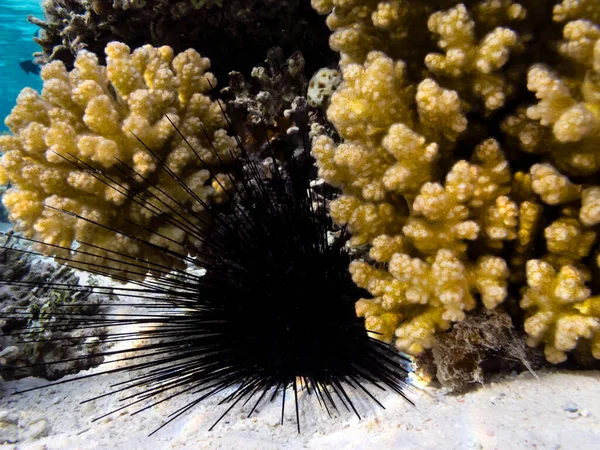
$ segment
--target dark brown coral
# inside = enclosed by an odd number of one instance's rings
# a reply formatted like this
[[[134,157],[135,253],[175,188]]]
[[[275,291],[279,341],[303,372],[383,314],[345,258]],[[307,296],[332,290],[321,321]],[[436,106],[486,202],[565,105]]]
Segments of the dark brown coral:
[[[282,48],[276,47],[268,50],[265,64],[253,68],[251,72],[251,79],[247,82],[242,73],[235,71],[229,72],[229,86],[221,90],[221,99],[226,102],[228,112],[234,124],[243,125],[256,138],[260,140],[264,139],[264,128],[273,133],[285,132],[291,124],[290,119],[285,116],[285,111],[292,107],[292,102],[298,97],[306,96],[307,80],[304,73],[305,61],[301,53],[297,51],[285,60]],[[238,134],[245,134],[243,130],[237,129]]]
[[[200,51],[212,61],[212,73],[222,77],[232,70],[248,73],[257,61],[261,61],[269,48],[279,45],[286,55],[298,51],[310,56],[306,72],[310,73],[336,59],[327,44],[329,33],[322,17],[312,10],[310,2],[303,0],[224,0],[220,2],[161,0],[147,0],[140,2],[104,0],[46,0],[44,4],[45,21],[30,16],[30,21],[43,29],[35,40],[42,47],[42,51],[34,56],[40,65],[55,59],[64,61],[68,67],[72,66],[75,52],[84,48],[94,52],[103,60],[103,50],[108,42],[118,39],[133,48],[146,44],[171,46],[176,53],[191,47]]]

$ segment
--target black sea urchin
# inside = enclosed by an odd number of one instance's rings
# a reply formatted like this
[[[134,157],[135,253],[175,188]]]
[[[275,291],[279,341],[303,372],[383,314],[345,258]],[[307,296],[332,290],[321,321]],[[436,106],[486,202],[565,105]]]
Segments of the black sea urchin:
[[[230,403],[215,425],[236,405],[252,402],[251,415],[261,401],[281,395],[282,422],[287,392],[294,397],[297,425],[300,432],[298,393],[301,389],[315,395],[328,413],[341,405],[360,417],[353,401],[358,395],[380,404],[369,389],[390,389],[405,397],[402,388],[406,373],[404,358],[387,345],[368,336],[362,319],[355,316],[354,302],[365,294],[354,285],[347,271],[349,256],[344,246],[345,232],[331,233],[331,224],[326,212],[326,200],[310,188],[311,159],[305,139],[282,137],[284,157],[276,158],[270,141],[266,151],[270,156],[264,159],[248,154],[238,140],[238,169],[231,181],[228,206],[208,206],[155,155],[156,163],[211,215],[202,217],[203,228],[185,218],[193,212],[165,194],[162,200],[144,205],[157,216],[165,207],[174,210],[178,229],[194,236],[199,246],[182,250],[170,245],[162,246],[130,236],[139,245],[146,245],[187,262],[191,269],[204,269],[204,273],[174,269],[154,263],[152,273],[144,273],[134,258],[104,249],[106,265],[69,263],[92,273],[107,275],[130,285],[115,289],[121,297],[129,298],[130,313],[102,312],[91,318],[81,316],[66,305],[43,329],[61,329],[67,322],[80,321],[82,327],[102,329],[107,342],[131,341],[131,347],[123,350],[108,350],[96,355],[119,362],[120,366],[59,383],[120,371],[131,371],[131,380],[113,386],[114,390],[103,395],[124,394],[123,406],[107,414],[128,408],[143,410],[183,394],[193,394],[193,400],[169,416],[164,426],[207,398],[227,389],[223,403]],[[108,179],[99,171],[79,160],[72,159],[72,163],[135,200],[137,190],[150,181],[142,179],[122,162],[121,169],[128,179],[128,186]],[[55,285],[55,289],[106,292],[106,288],[87,286],[78,287]],[[125,259],[130,267],[127,272],[116,272],[110,268],[110,260],[121,262]],[[77,252],[93,252],[95,247],[84,244]],[[128,325],[143,326],[143,330],[129,331]],[[293,146],[294,139],[302,143]]]

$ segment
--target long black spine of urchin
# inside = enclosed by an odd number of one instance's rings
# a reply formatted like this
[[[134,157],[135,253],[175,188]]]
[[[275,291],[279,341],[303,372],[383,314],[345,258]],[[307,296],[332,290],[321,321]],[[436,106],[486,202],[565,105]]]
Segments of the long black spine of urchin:
[[[212,213],[212,223],[203,230],[186,219],[192,211],[180,204],[155,206],[137,196],[139,174],[120,161],[120,168],[130,187],[108,178],[100,171],[73,156],[70,162],[158,215],[167,210],[182,209],[169,222],[202,242],[202,248],[183,248],[177,251],[128,235],[137,242],[206,270],[202,276],[150,262],[151,274],[132,257],[83,242],[85,250],[74,250],[75,254],[94,254],[94,249],[107,254],[104,265],[76,263],[65,258],[56,259],[95,274],[107,275],[123,282],[133,282],[133,287],[116,289],[121,297],[131,299],[132,314],[101,313],[91,318],[69,311],[68,304],[44,330],[60,330],[73,321],[88,329],[108,327],[107,343],[146,339],[148,343],[135,347],[92,355],[121,360],[126,366],[57,383],[67,382],[107,373],[132,371],[131,380],[113,386],[104,396],[127,392],[123,406],[102,416],[131,407],[138,407],[135,414],[184,393],[196,395],[195,399],[172,414],[164,426],[207,398],[230,388],[234,389],[221,403],[231,403],[213,427],[236,405],[252,402],[251,415],[263,400],[281,393],[282,422],[287,390],[293,391],[298,431],[300,426],[298,391],[302,389],[315,396],[328,414],[340,405],[360,416],[353,402],[353,395],[362,395],[382,406],[367,386],[392,390],[406,398],[402,390],[406,373],[404,358],[387,345],[369,337],[364,327],[364,319],[355,317],[354,302],[366,293],[353,284],[347,269],[350,258],[344,246],[345,231],[335,238],[328,235],[331,225],[326,209],[326,199],[315,195],[309,186],[312,163],[304,136],[300,136],[300,152],[296,152],[292,138],[284,137],[288,158],[278,161],[267,138],[269,158],[265,160],[247,152],[238,138],[236,182],[230,193],[227,207],[214,208],[204,203],[149,149],[159,166],[195,201]],[[55,289],[107,292],[106,288],[87,286],[73,287],[56,284]],[[116,271],[110,264],[127,260],[130,270],[124,273]],[[128,325],[147,325],[154,327],[133,333],[123,331]],[[10,317],[26,317],[28,313],[16,311]],[[68,211],[62,211],[81,220],[91,221]],[[121,234],[108,225],[96,224]]]

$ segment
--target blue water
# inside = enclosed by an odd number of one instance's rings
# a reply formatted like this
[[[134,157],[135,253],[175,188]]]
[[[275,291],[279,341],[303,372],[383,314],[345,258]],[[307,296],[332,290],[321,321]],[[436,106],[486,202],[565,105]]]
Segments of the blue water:
[[[40,50],[39,46],[31,39],[38,28],[27,21],[28,15],[33,15],[39,18],[43,17],[40,0],[0,0],[0,131],[8,130],[4,124],[4,119],[15,105],[16,98],[21,89],[28,86],[40,91],[42,84],[39,75],[25,73],[19,65],[19,62],[32,59],[32,53]]]

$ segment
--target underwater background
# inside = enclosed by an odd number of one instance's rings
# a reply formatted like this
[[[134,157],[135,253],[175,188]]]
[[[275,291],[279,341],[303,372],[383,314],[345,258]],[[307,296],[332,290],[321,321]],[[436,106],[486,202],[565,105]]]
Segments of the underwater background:
[[[448,449],[600,449],[600,0],[0,0],[0,369],[0,447],[16,450],[190,448],[322,449],[413,448]],[[197,397],[214,373],[227,375],[208,396]],[[371,397],[361,381],[387,385]],[[298,375],[319,370],[321,382]]]
[[[28,86],[40,91],[42,84],[39,74],[27,73],[19,66],[20,62],[32,60],[32,54],[40,48],[32,39],[38,28],[26,20],[29,15],[42,16],[41,4],[40,0],[3,0],[0,5],[0,49],[0,69],[2,73],[0,80],[0,117],[4,118],[8,115],[15,104],[16,98],[21,90]],[[8,131],[3,119],[2,121],[0,131]]]

